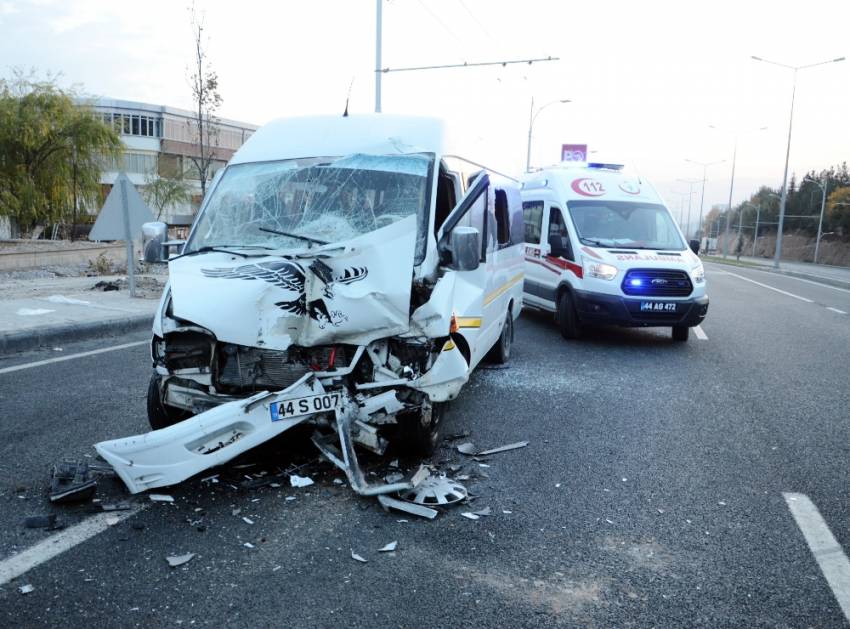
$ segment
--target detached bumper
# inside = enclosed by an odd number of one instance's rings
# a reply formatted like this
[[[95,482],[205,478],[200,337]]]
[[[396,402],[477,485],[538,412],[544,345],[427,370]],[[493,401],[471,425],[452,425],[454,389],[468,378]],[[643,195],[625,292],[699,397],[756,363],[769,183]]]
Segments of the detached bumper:
[[[678,326],[693,327],[701,323],[707,315],[709,300],[708,295],[686,300],[680,300],[651,298],[635,299],[573,290],[574,301],[579,320],[584,324],[613,325],[632,327],[667,326]],[[676,303],[676,312],[648,311],[641,307],[647,302]]]

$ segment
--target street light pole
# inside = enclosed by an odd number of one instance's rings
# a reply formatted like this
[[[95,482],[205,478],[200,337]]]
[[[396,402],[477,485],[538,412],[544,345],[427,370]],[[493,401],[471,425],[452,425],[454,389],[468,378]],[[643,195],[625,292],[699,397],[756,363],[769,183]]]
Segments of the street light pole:
[[[712,162],[701,162],[685,158],[685,161],[703,167],[702,188],[700,206],[700,211],[698,227],[702,238],[702,226],[704,203],[704,191],[706,179],[707,167],[723,163],[727,160],[720,160]]]
[[[526,172],[530,172],[530,160],[532,141],[533,125],[537,117],[543,110],[552,105],[557,104],[564,104],[572,102],[570,99],[556,99],[545,104],[538,109],[536,113],[534,111],[534,99],[532,95],[529,116],[529,123],[527,149],[527,155]]]
[[[822,201],[818,226],[813,263],[817,264],[819,249],[819,245],[822,235],[822,227],[828,184],[828,172],[824,172],[824,180],[823,184],[815,180],[807,178],[803,181],[809,181],[819,186],[822,191]]]
[[[691,220],[691,211],[693,190],[692,188],[693,184],[697,183],[701,180],[695,179],[677,179],[677,181],[688,184],[689,188],[688,215],[687,222],[685,226],[685,235],[687,239],[689,235],[688,232],[690,230]]]
[[[730,181],[730,185],[727,211],[726,216],[725,234],[723,252],[723,257],[726,258],[727,254],[729,235],[729,217],[732,207],[732,202],[736,162],[736,157],[739,135],[741,135],[736,131],[733,132],[734,142],[733,155]],[[721,131],[725,130],[713,125],[709,125],[709,128]],[[768,128],[765,126],[751,131],[763,131]]]
[[[789,121],[789,127],[782,187],[775,253],[774,258],[774,268],[779,268],[780,264],[782,244],[782,236],[787,196],[787,178],[789,163],[792,132],[794,106],[796,87],[796,77],[799,70],[805,69],[821,65],[843,61],[844,57],[838,58],[801,66],[792,66],[768,60],[755,56],[750,56],[754,60],[759,61],[793,70],[792,94]]]

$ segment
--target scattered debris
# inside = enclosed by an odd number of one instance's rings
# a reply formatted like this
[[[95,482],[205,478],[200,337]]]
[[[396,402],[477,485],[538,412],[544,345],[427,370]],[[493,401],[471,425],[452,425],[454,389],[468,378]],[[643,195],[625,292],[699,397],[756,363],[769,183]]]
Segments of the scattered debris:
[[[121,520],[121,518],[117,516],[108,516],[105,521],[107,525],[111,527],[117,525]]]
[[[243,516],[242,519],[246,524],[253,525],[254,523],[254,521],[250,518],[246,516]]]
[[[369,561],[357,553],[355,553],[352,548],[351,553],[351,558],[359,562],[366,563]]]
[[[467,489],[462,485],[443,475],[438,476],[429,476],[412,489],[399,492],[399,497],[406,501],[421,505],[448,505],[464,500],[468,495]]]
[[[255,548],[255,547],[252,543],[248,542],[246,542],[242,545],[245,547],[251,549]]]
[[[404,479],[404,475],[400,472],[395,472],[385,475],[384,480],[389,484],[400,482]]]
[[[493,513],[492,512],[490,507],[486,507],[482,509],[474,512],[473,513],[478,516],[489,516]]]
[[[149,494],[150,500],[156,502],[164,502],[173,503],[174,499],[171,495],[161,494]]]
[[[456,446],[457,451],[462,454],[469,455],[473,455],[476,453],[476,449],[473,443],[469,442],[465,442]]]
[[[609,524],[614,524],[614,522],[610,519],[606,518],[605,521]]]
[[[231,511],[232,516],[238,516],[241,512],[241,508],[236,508]]]
[[[664,510],[660,508],[657,508],[657,512],[660,514],[664,514]]]
[[[338,478],[334,478],[332,482],[336,485],[343,485],[344,483],[344,481],[342,479]]]
[[[480,516],[474,513],[470,512],[464,512],[460,514],[461,516],[471,520],[478,520]]]
[[[503,514],[507,514],[508,515],[512,514],[512,511],[510,510],[504,510],[503,508],[502,512]]]
[[[289,478],[292,487],[305,487],[313,485],[314,481],[308,477],[302,477],[295,474],[291,474]]]
[[[129,510],[132,508],[131,503],[124,503],[105,503],[100,505],[101,511],[106,512]]]
[[[719,500],[718,505],[722,506],[726,506],[727,503],[724,501],[720,501]]]
[[[200,479],[200,482],[203,482],[218,483],[219,474],[217,474],[206,477]]]
[[[102,281],[97,282],[90,290],[99,290],[105,292],[115,291],[119,291],[120,289],[117,281]]]
[[[27,528],[44,528],[49,529],[54,527],[56,522],[56,514],[51,514],[47,515],[26,517],[24,521],[24,526]]]
[[[395,468],[399,468],[399,463],[398,459],[395,459],[391,461],[390,460],[389,467]]]
[[[288,502],[295,501],[297,497],[293,496],[286,496],[285,499]]]
[[[489,455],[525,447],[530,443],[527,441],[521,441],[483,451],[476,453],[480,456]]]
[[[26,584],[19,587],[18,590],[21,594],[25,595],[30,593],[34,591],[35,587],[30,584]]]
[[[386,510],[393,509],[429,519],[434,519],[438,515],[439,511],[424,506],[406,502],[389,497],[385,495],[378,495],[377,498],[379,502]]]
[[[58,503],[66,503],[90,500],[94,495],[97,489],[97,483],[87,462],[79,461],[65,460],[53,466],[51,482],[50,497],[51,502]]]
[[[383,547],[379,549],[378,548],[378,552],[393,552],[396,550],[397,546],[397,541],[392,541]]]
[[[170,567],[177,567],[187,563],[196,556],[195,553],[190,552],[180,555],[171,556],[165,557]]]

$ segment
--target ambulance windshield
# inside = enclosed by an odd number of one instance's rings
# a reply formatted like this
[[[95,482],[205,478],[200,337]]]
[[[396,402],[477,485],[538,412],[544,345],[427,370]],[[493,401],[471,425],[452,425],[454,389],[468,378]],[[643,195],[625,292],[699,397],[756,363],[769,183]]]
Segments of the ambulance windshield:
[[[667,209],[663,205],[631,202],[620,202],[597,200],[569,201],[568,207],[580,241],[586,245],[610,248],[626,247],[633,249],[682,250],[686,248],[683,239]]]

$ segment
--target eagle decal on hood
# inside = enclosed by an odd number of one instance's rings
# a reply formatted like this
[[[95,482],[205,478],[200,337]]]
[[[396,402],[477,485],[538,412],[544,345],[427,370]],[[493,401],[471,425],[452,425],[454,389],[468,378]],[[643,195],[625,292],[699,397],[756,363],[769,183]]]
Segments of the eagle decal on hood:
[[[334,299],[333,284],[350,284],[365,279],[368,274],[368,267],[353,267],[345,269],[342,275],[334,275],[332,268],[317,258],[308,268],[324,284],[323,297],[307,302],[305,286],[307,270],[300,264],[290,260],[284,260],[253,263],[231,268],[222,268],[200,269],[204,276],[212,278],[251,280],[263,280],[297,296],[293,299],[274,302],[279,308],[296,316],[308,316],[317,322],[337,325],[325,301]]]

